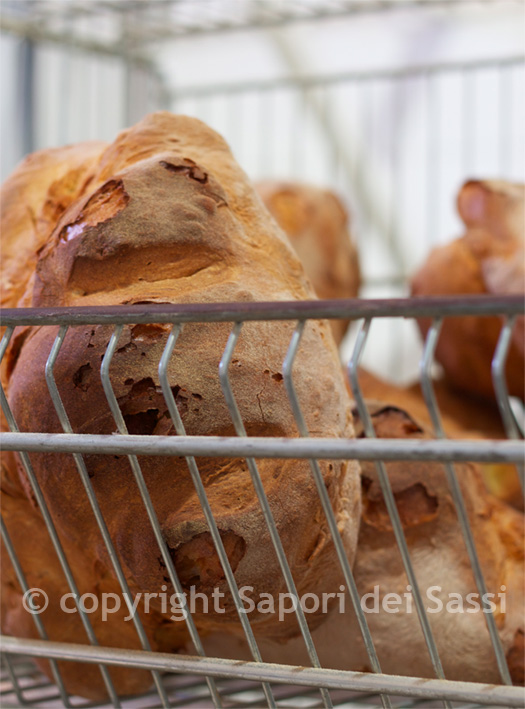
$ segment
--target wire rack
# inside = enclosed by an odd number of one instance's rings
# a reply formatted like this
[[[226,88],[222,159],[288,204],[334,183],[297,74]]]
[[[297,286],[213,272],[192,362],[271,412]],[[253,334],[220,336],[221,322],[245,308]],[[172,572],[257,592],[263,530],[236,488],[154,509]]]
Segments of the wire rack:
[[[19,432],[2,391],[2,406],[11,430],[1,435],[4,450],[18,450],[60,562],[73,590],[75,580],[31,464],[32,453],[57,451],[72,456],[107,547],[112,544],[84,463],[88,454],[127,456],[174,588],[179,584],[176,570],[162,540],[137,456],[159,455],[185,457],[205,511],[206,495],[197,472],[201,456],[245,458],[288,588],[294,588],[263,488],[259,485],[257,460],[270,457],[308,460],[338,552],[339,563],[369,651],[371,673],[318,669],[308,630],[298,618],[312,666],[300,668],[258,662],[253,641],[251,663],[206,657],[194,626],[188,625],[198,657],[151,653],[142,627],[135,627],[143,650],[125,651],[99,646],[86,614],[82,616],[90,645],[51,643],[38,615],[33,615],[37,640],[3,637],[0,703],[6,707],[34,706],[231,707],[404,706],[524,706],[523,691],[508,685],[508,672],[496,629],[487,621],[502,682],[494,686],[445,680],[424,609],[418,611],[436,678],[397,677],[381,672],[364,616],[355,602],[355,583],[319,478],[318,460],[354,459],[375,461],[408,576],[414,576],[411,561],[382,460],[442,460],[479,590],[485,586],[453,465],[461,461],[516,463],[523,483],[523,438],[512,412],[503,374],[514,318],[523,312],[522,298],[401,301],[397,300],[336,303],[263,304],[3,312],[2,357],[15,327],[24,325],[59,330],[43,372],[64,433]],[[279,33],[377,13],[380,22],[409,10],[442,16],[464,7],[485,10],[498,6],[497,0],[318,0],[282,2],[275,0],[155,0],[2,0],[0,28],[6,37],[23,39],[17,51],[20,127],[21,154],[43,145],[110,136],[148,111],[164,108],[195,115],[222,133],[251,177],[299,178],[325,184],[349,199],[365,277],[365,296],[404,296],[407,275],[433,245],[454,233],[456,226],[439,206],[449,202],[461,181],[471,175],[498,175],[521,180],[520,146],[524,144],[523,53],[504,53],[384,67],[358,67],[325,75],[306,72]],[[470,314],[507,317],[493,361],[494,385],[508,441],[460,441],[444,439],[430,375],[440,319]],[[348,316],[362,322],[344,351],[366,438],[357,441],[310,438],[293,385],[293,366],[305,321]],[[244,322],[280,320],[297,324],[288,352],[283,352],[283,377],[300,437],[283,439],[246,437],[227,372]],[[231,333],[217,373],[236,435],[219,439],[186,435],[166,379],[166,367],[180,331],[189,323],[230,323]],[[129,436],[112,390],[110,364],[122,327],[143,323],[172,324],[159,374],[177,436]],[[261,30],[277,43],[290,71],[280,78],[182,82],[157,61],[156,51],[193,38]],[[73,434],[52,373],[68,330],[85,325],[114,327],[100,376],[119,435]],[[359,387],[357,365],[378,351],[375,332],[387,330],[392,364],[380,370],[403,380],[421,357],[420,376],[436,439],[420,441],[375,439],[372,423]],[[80,660],[101,665],[111,703],[99,705],[68,696],[55,661],[53,684],[35,668],[30,657]],[[117,698],[106,668],[117,665],[151,670],[153,690],[141,697]],[[436,319],[422,350],[418,343],[414,318],[423,316]],[[1,534],[24,592],[28,585],[5,526]],[[225,572],[230,566],[209,507],[207,521]],[[402,96],[414,109],[411,121],[389,120]],[[117,556],[112,568],[124,591],[127,581]],[[52,107],[62,104],[63,96],[73,97],[54,121]],[[442,130],[445,122],[457,124],[454,136]],[[378,269],[377,251],[389,255]],[[70,126],[80,122],[83,132],[77,135]],[[53,125],[51,139],[41,126]],[[235,589],[235,577],[229,570],[230,587]],[[417,182],[420,197],[411,198]],[[244,627],[250,645],[250,623]]]
[[[81,660],[99,665],[112,706],[292,706],[419,706],[454,705],[523,706],[523,690],[513,686],[493,615],[485,614],[501,685],[488,685],[446,680],[418,583],[384,460],[442,460],[479,594],[487,589],[454,465],[457,461],[496,461],[516,464],[523,484],[523,442],[509,403],[504,373],[506,359],[516,317],[524,313],[521,297],[495,298],[430,299],[375,301],[330,301],[286,303],[143,306],[3,311],[2,325],[6,327],[0,350],[3,359],[16,325],[58,329],[43,374],[63,433],[20,432],[2,387],[2,409],[10,429],[1,435],[3,450],[17,450],[74,599],[90,645],[50,642],[39,614],[33,615],[39,640],[2,636],[5,669],[2,687],[4,706],[40,706],[75,705],[92,706],[67,695],[56,660]],[[59,452],[72,455],[123,594],[130,593],[127,579],[92,484],[84,456],[92,453],[127,456],[171,583],[180,594],[183,590],[151,500],[138,456],[184,456],[245,633],[253,660],[242,662],[207,656],[191,613],[185,619],[198,656],[183,656],[152,652],[139,616],[133,619],[142,650],[122,650],[99,646],[89,616],[81,606],[72,562],[64,553],[56,527],[31,461],[30,453]],[[324,669],[320,666],[314,643],[300,605],[296,608],[297,619],[311,662],[310,668],[263,663],[247,613],[242,613],[243,602],[199,472],[200,457],[244,458],[289,592],[297,597],[297,591],[257,466],[260,458],[307,459],[370,661],[371,673]],[[353,459],[374,461],[407,577],[412,585],[418,617],[435,674],[435,680],[383,674],[320,468],[319,460]],[[499,407],[509,441],[445,441],[431,378],[433,357],[443,317],[501,315],[505,320],[492,364],[493,379]],[[437,438],[428,440],[376,439],[373,423],[360,389],[358,371],[372,321],[387,317],[402,318],[429,317],[434,320],[427,336],[421,366],[421,382]],[[347,371],[366,436],[362,440],[311,438],[294,384],[294,365],[305,324],[314,319],[345,317],[362,320]],[[290,321],[295,324],[282,366],[283,382],[299,434],[297,438],[248,437],[230,381],[230,366],[243,325],[264,321]],[[234,429],[235,436],[187,436],[168,378],[168,367],[181,331],[191,323],[230,323],[231,330],[216,372]],[[177,436],[130,435],[113,388],[110,366],[125,326],[162,322],[171,325],[158,366],[158,378]],[[119,435],[74,434],[55,380],[54,368],[69,329],[87,325],[113,327],[101,364],[100,379]],[[107,668],[114,665],[151,670],[155,693],[142,698],[119,698]],[[30,590],[6,525],[2,521],[2,538],[24,594]],[[26,657],[49,657],[56,688],[30,667]]]
[[[5,29],[38,39],[44,39],[94,48],[109,54],[125,52],[132,56],[129,46],[130,42],[143,46],[187,36],[252,29],[263,30],[292,23],[313,22],[362,14],[379,13],[410,9],[426,10],[435,8],[448,9],[459,6],[458,0],[270,0],[197,0],[157,0],[153,3],[148,0],[91,0],[87,3],[80,0],[24,0],[24,9],[19,0],[4,0],[2,7],[2,20]],[[59,28],[63,22],[69,23],[78,19],[84,21],[83,31],[62,35]],[[128,13],[140,13],[141,23],[129,31],[121,19]],[[97,30],[101,20],[114,30],[110,41],[100,41],[100,34]],[[459,0],[465,4],[487,4],[498,0]]]

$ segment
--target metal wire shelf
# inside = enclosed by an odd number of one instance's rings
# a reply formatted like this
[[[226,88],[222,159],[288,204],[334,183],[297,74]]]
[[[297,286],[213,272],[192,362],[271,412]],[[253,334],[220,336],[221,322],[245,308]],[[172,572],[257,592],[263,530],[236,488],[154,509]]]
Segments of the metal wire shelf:
[[[38,616],[34,616],[40,641],[3,636],[2,645],[9,681],[2,690],[13,706],[29,704],[46,707],[46,692],[28,700],[15,668],[18,655],[95,663],[102,669],[112,706],[240,706],[265,706],[378,706],[432,706],[436,703],[471,702],[492,706],[522,706],[523,691],[511,686],[506,661],[492,616],[485,618],[502,680],[501,686],[445,680],[435,641],[419,593],[410,555],[383,460],[444,460],[448,481],[480,595],[487,589],[452,461],[471,460],[515,462],[523,482],[523,444],[511,413],[503,372],[515,317],[523,314],[523,298],[510,296],[496,298],[429,298],[413,300],[164,305],[89,308],[5,310],[1,322],[7,328],[0,347],[3,359],[15,326],[60,327],[46,362],[45,379],[64,433],[20,432],[2,387],[2,408],[11,432],[2,434],[3,450],[20,451],[20,456],[88,634],[91,645],[50,642]],[[99,646],[86,615],[78,605],[79,593],[28,454],[37,451],[60,451],[72,454],[124,594],[130,593],[85,465],[83,454],[124,454],[128,457],[173,587],[182,590],[176,569],[167,551],[137,456],[170,455],[185,457],[238,610],[242,607],[235,580],[199,475],[198,462],[202,456],[238,457],[245,459],[290,592],[297,594],[255,461],[269,457],[308,459],[371,661],[372,673],[321,669],[307,625],[301,628],[312,662],[311,668],[263,663],[246,616],[243,625],[253,656],[252,663],[207,657],[190,613],[188,627],[199,657],[152,652],[139,620],[136,626],[143,650],[122,650]],[[382,673],[336,523],[317,459],[348,459],[375,460],[383,491],[407,575],[414,589],[418,614],[438,679],[405,678]],[[501,315],[506,318],[492,364],[495,390],[510,441],[443,441],[439,410],[433,396],[430,369],[442,317]],[[421,380],[437,440],[417,441],[377,440],[359,385],[358,366],[372,319],[386,317],[412,318],[425,315],[435,320],[427,338],[421,369]],[[293,384],[293,366],[306,321],[322,317],[363,319],[349,367],[350,381],[367,437],[350,441],[310,438]],[[229,381],[228,370],[243,322],[272,321],[297,322],[283,364],[284,382],[300,437],[280,439],[247,436]],[[237,435],[224,438],[187,436],[167,380],[167,366],[184,323],[230,323],[232,327],[217,373]],[[173,326],[159,364],[159,376],[165,398],[177,436],[149,436],[129,435],[111,384],[110,365],[124,325],[165,322]],[[101,379],[118,431],[118,435],[74,434],[54,380],[54,367],[68,329],[84,325],[112,325],[114,329],[101,365]],[[136,703],[118,698],[106,668],[117,665],[151,670],[157,691]],[[27,582],[5,525],[1,533],[23,590],[28,591]],[[56,664],[52,664],[59,694],[52,701],[71,704]],[[32,692],[48,686],[40,677],[26,687]],[[186,695],[184,687],[195,689],[195,696]],[[193,682],[180,675],[197,678]]]
[[[452,10],[458,6],[458,0],[332,0],[282,1],[270,0],[252,0],[221,2],[214,0],[156,0],[154,4],[146,0],[91,0],[87,3],[82,0],[25,0],[23,8],[20,0],[3,0],[1,17],[2,25],[5,30],[37,40],[75,44],[110,54],[131,54],[130,42],[144,50],[153,42],[177,39],[183,37],[243,30],[268,29],[296,23],[315,22],[364,14],[385,13],[409,9],[421,10],[438,9]],[[95,26],[86,32],[85,25],[80,32],[70,23],[87,22],[94,18],[118,24],[117,35],[107,42],[100,41]],[[140,16],[140,22],[132,26],[124,21],[129,12]],[[461,0],[461,4],[486,5],[498,0]],[[62,32],[56,29],[56,20],[69,22],[68,32]]]

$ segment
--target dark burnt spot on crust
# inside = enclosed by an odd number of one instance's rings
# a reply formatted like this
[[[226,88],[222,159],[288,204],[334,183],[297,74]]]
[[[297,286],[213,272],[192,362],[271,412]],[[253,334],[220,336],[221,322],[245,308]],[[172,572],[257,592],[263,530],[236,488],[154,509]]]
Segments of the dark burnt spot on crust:
[[[140,412],[133,414],[124,415],[124,420],[129,434],[134,435],[152,435],[157,424],[159,409],[148,409],[150,410]]]
[[[397,424],[396,431],[394,435],[394,427],[392,427],[392,437],[398,437],[413,434],[421,434],[425,432],[410,415],[406,410],[393,405],[389,405],[379,404],[374,401],[367,401],[366,405],[372,420],[378,422],[388,420],[392,420],[392,426],[394,426],[394,420]],[[352,414],[356,430],[356,438],[364,438],[365,434],[363,428],[357,405],[352,406]]]
[[[174,173],[185,175],[194,180],[204,185],[208,180],[208,174],[193,161],[189,159],[185,158],[181,162],[181,164],[174,164],[173,162],[161,161],[159,164],[167,170]]]
[[[151,389],[155,390],[156,389],[154,381],[151,377],[147,377],[140,380],[132,385],[130,394],[136,396],[146,393]]]
[[[224,571],[217,554],[213,540],[209,532],[204,532],[196,535],[176,548],[168,547],[182,585],[186,590],[195,585],[197,590],[202,589],[212,589],[225,579]],[[220,533],[221,538],[233,572],[235,572],[246,551],[246,542],[242,537],[229,530]]]
[[[436,496],[430,494],[422,483],[417,482],[394,494],[397,509],[404,529],[417,526],[436,518],[439,504]],[[363,475],[362,480],[363,506],[363,521],[381,531],[392,531],[391,520],[384,499],[369,496],[369,491],[372,485],[372,480]]]
[[[88,363],[83,365],[77,370],[73,376],[73,381],[75,388],[78,388],[85,392],[87,391],[90,385],[90,381],[92,374],[92,366]]]

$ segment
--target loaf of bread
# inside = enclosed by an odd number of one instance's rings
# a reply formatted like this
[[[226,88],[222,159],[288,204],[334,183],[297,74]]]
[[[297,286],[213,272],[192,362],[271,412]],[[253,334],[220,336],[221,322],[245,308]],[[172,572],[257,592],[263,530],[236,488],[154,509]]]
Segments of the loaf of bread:
[[[502,683],[469,560],[443,466],[436,462],[391,462],[386,466],[419,587],[447,680]],[[361,464],[363,511],[354,576],[383,673],[399,675],[435,677],[425,642],[377,475],[374,462],[366,461]],[[485,580],[497,627],[513,683],[524,684],[524,668],[525,584],[523,550],[524,518],[522,513],[497,501],[485,491],[478,468],[472,464],[458,464],[456,468]],[[313,638],[323,667],[370,672],[371,667],[349,597],[346,593],[323,624],[313,631]],[[378,438],[401,438],[417,441],[432,437],[408,413],[392,405],[377,402],[368,404]],[[264,660],[302,665],[309,662],[302,639],[294,639],[282,644],[264,640],[261,648]],[[207,639],[206,649],[211,654],[238,659],[247,659],[246,646],[237,640],[229,640],[213,635]],[[363,435],[362,425],[356,418],[356,434]]]
[[[506,434],[496,402],[480,400],[467,394],[461,394],[452,388],[446,380],[439,379],[433,382],[433,386],[441,417],[443,428],[448,437],[463,439],[506,439]],[[407,410],[430,430],[434,427],[425,402],[419,382],[407,387],[400,387],[381,379],[365,369],[361,369],[359,376],[360,385],[364,396],[370,399],[388,401],[396,406]],[[498,463],[479,464],[488,491],[498,499],[523,511],[523,494],[516,466],[512,464]]]
[[[466,227],[466,232],[462,237],[445,246],[434,249],[426,262],[412,279],[412,294],[416,296],[442,295],[525,294],[525,185],[496,181],[468,181],[462,188],[458,196],[458,211]],[[501,319],[496,317],[451,317],[444,321],[436,351],[436,357],[443,367],[448,381],[457,389],[488,399],[495,399],[491,373],[491,363],[502,324]],[[508,390],[511,395],[524,399],[525,373],[524,347],[525,343],[524,317],[520,317],[515,325],[513,342],[508,356],[506,372]],[[418,323],[424,336],[427,332],[431,321],[422,318]]]
[[[30,276],[34,273],[39,249],[44,246],[51,231],[64,210],[87,188],[94,168],[106,143],[90,142],[67,147],[40,151],[28,156],[9,177],[2,186],[2,199],[0,205],[0,223],[2,254],[0,262],[0,304],[4,307],[16,307],[28,288]],[[31,304],[26,302],[21,305]]]
[[[310,185],[293,182],[262,181],[257,184],[257,189],[266,206],[288,236],[303,265],[315,292],[322,299],[340,299],[357,297],[360,285],[360,272],[357,250],[349,232],[349,218],[346,210],[341,201],[333,192]],[[335,340],[339,344],[343,338],[350,320],[330,320]]]
[[[301,264],[220,136],[196,119],[157,112],[125,132],[101,154],[76,198],[62,211],[37,256],[31,302],[34,307],[153,303],[206,303],[295,300],[313,298]],[[223,613],[205,613],[197,602],[194,618],[199,631],[237,629],[237,614],[184,458],[145,457],[139,459],[163,535],[184,588],[210,596],[216,588],[224,594]],[[307,461],[260,460],[259,471],[299,593],[333,591],[341,581],[335,552]],[[287,590],[244,459],[198,458],[199,470],[238,585],[276,595]],[[298,436],[284,384],[281,366],[295,325],[291,322],[251,322],[244,325],[231,365],[231,383],[248,435]],[[145,592],[173,591],[126,456],[85,455],[91,481],[132,590]],[[117,593],[117,583],[71,455],[33,454],[33,466],[82,593],[108,588]],[[218,366],[232,323],[186,324],[167,372],[188,435],[232,435],[234,430],[218,379]],[[174,434],[157,369],[170,327],[152,324],[124,327],[110,370],[113,388],[130,434]],[[327,322],[307,324],[294,371],[296,389],[311,435],[326,437],[353,437],[352,417],[336,350]],[[106,326],[78,326],[68,332],[54,369],[57,384],[74,433],[113,434],[116,430],[98,373],[113,328]],[[4,374],[10,403],[21,431],[61,432],[44,377],[44,368],[57,328],[27,328],[13,340]],[[20,492],[6,499],[5,520],[12,535],[21,515],[27,520],[24,534],[16,534],[16,548],[30,584],[56,596],[69,590],[51,551],[49,539],[19,459],[6,465],[8,479],[20,476]],[[359,466],[350,460],[320,464],[350,563],[354,558],[360,514]],[[184,623],[171,621],[156,601],[151,601],[154,612],[142,616],[153,649],[182,647],[185,636]],[[101,699],[106,693],[97,667],[63,665],[67,689],[83,696]],[[10,573],[6,573],[3,627],[7,633],[31,635],[31,621],[22,622],[21,591]],[[137,647],[129,621],[112,615],[104,624],[95,613],[92,618],[101,644]],[[82,629],[53,604],[41,616],[52,640],[86,641]],[[263,636],[287,638],[300,632],[294,617],[281,624],[263,614],[250,620]],[[123,669],[116,678],[118,692],[129,695],[150,683],[150,676]],[[32,260],[27,261],[27,282],[31,278]]]

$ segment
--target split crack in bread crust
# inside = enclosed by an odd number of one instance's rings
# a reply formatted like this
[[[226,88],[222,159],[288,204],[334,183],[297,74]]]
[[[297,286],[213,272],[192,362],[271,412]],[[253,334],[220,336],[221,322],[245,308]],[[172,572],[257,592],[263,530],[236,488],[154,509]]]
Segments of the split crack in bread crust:
[[[466,234],[447,245],[435,248],[412,279],[411,289],[414,296],[475,294],[482,295],[525,294],[525,185],[493,180],[471,180],[464,184],[458,195],[458,212],[466,227]],[[436,349],[436,358],[444,368],[445,376],[455,388],[481,398],[495,400],[491,374],[491,363],[502,324],[501,317],[466,317],[450,317],[444,321]],[[517,318],[507,362],[506,377],[509,394],[524,399],[525,379],[525,317]],[[431,321],[422,317],[418,322],[424,337],[428,331]]]
[[[451,593],[460,593],[468,608],[468,593],[478,593],[443,466],[436,462],[398,462],[387,463],[386,468],[399,512],[415,574],[421,590],[425,607],[437,607],[426,591],[435,585],[441,587],[441,592],[432,592],[444,601],[442,612],[427,614],[442,662],[446,679],[499,684],[501,680],[483,613],[449,613],[444,609]],[[414,603],[407,613],[404,596],[408,583],[373,461],[361,461],[363,511],[357,553],[353,571],[360,598],[378,586],[380,601],[388,593],[398,594],[402,600],[398,613],[386,613],[379,604],[379,613],[367,613],[366,617],[383,673],[435,678]],[[523,684],[524,653],[523,646],[525,599],[524,551],[523,546],[524,517],[522,513],[500,502],[486,492],[477,466],[469,463],[455,465],[488,591],[498,594],[502,586],[506,587],[505,610],[503,614],[500,599],[496,598],[495,619],[513,682]],[[350,600],[346,594],[344,613],[336,605],[324,624],[313,630],[312,636],[323,667],[343,670],[370,671],[370,664]],[[414,441],[433,438],[408,412],[388,403],[367,401],[377,438],[406,438]],[[309,662],[302,641],[296,637],[281,644],[262,637],[260,647],[264,661],[303,665]],[[205,651],[211,655],[242,660],[248,658],[246,643],[214,634],[205,639]],[[356,436],[364,436],[362,425],[354,409]],[[372,607],[373,599],[368,599],[368,608]]]
[[[220,136],[196,119],[158,112],[122,134],[100,154],[78,194],[60,202],[55,223],[40,246],[34,272],[31,258],[27,264],[25,301],[36,307],[147,303],[200,303],[313,299],[302,266]],[[183,581],[209,596],[215,586],[225,593],[224,614],[202,613],[199,603],[194,617],[199,631],[237,631],[237,616],[184,458],[142,457],[140,463],[165,540]],[[299,594],[331,592],[338,589],[342,575],[307,461],[261,460],[258,467]],[[287,590],[244,460],[198,459],[199,469],[239,587],[247,585],[276,596]],[[295,325],[291,322],[245,323],[231,365],[231,383],[248,435],[298,436],[282,377],[282,363]],[[159,592],[168,578],[127,459],[125,456],[84,455],[93,487],[132,591]],[[31,454],[31,460],[81,592],[120,592],[72,456],[57,454]],[[218,366],[231,326],[227,323],[185,325],[167,372],[188,435],[232,435],[234,431],[218,379]],[[173,430],[156,370],[167,339],[167,325],[124,326],[110,370],[113,388],[130,432],[169,435]],[[353,437],[352,415],[333,339],[327,322],[307,323],[294,368],[295,385],[311,436]],[[112,434],[116,429],[99,379],[100,364],[113,328],[80,326],[68,330],[53,373],[74,433]],[[30,585],[41,588],[54,598],[69,591],[17,455],[4,458],[6,523]],[[61,432],[44,377],[44,367],[58,328],[44,327],[16,330],[3,372],[10,403],[21,431]],[[320,464],[350,563],[354,558],[360,514],[359,470],[356,461],[336,461]],[[36,636],[31,617],[22,610],[20,590],[4,553],[3,629],[22,637]],[[153,649],[178,650],[188,640],[184,622],[172,622],[152,600],[154,612],[140,615]],[[106,695],[99,672],[94,666],[59,662],[68,691],[95,699]],[[139,647],[133,626],[117,613],[104,622],[98,613],[89,615],[101,645]],[[41,617],[51,640],[86,641],[77,615],[64,616],[54,600]],[[284,623],[261,614],[249,618],[262,634],[283,640],[300,632],[295,618],[289,615]],[[118,692],[124,695],[146,689],[152,681],[148,674],[111,670]],[[320,614],[308,617],[312,627],[324,619]],[[13,179],[24,183],[24,165]],[[12,201],[11,210],[25,209],[23,204]],[[18,533],[18,519],[26,520]]]

